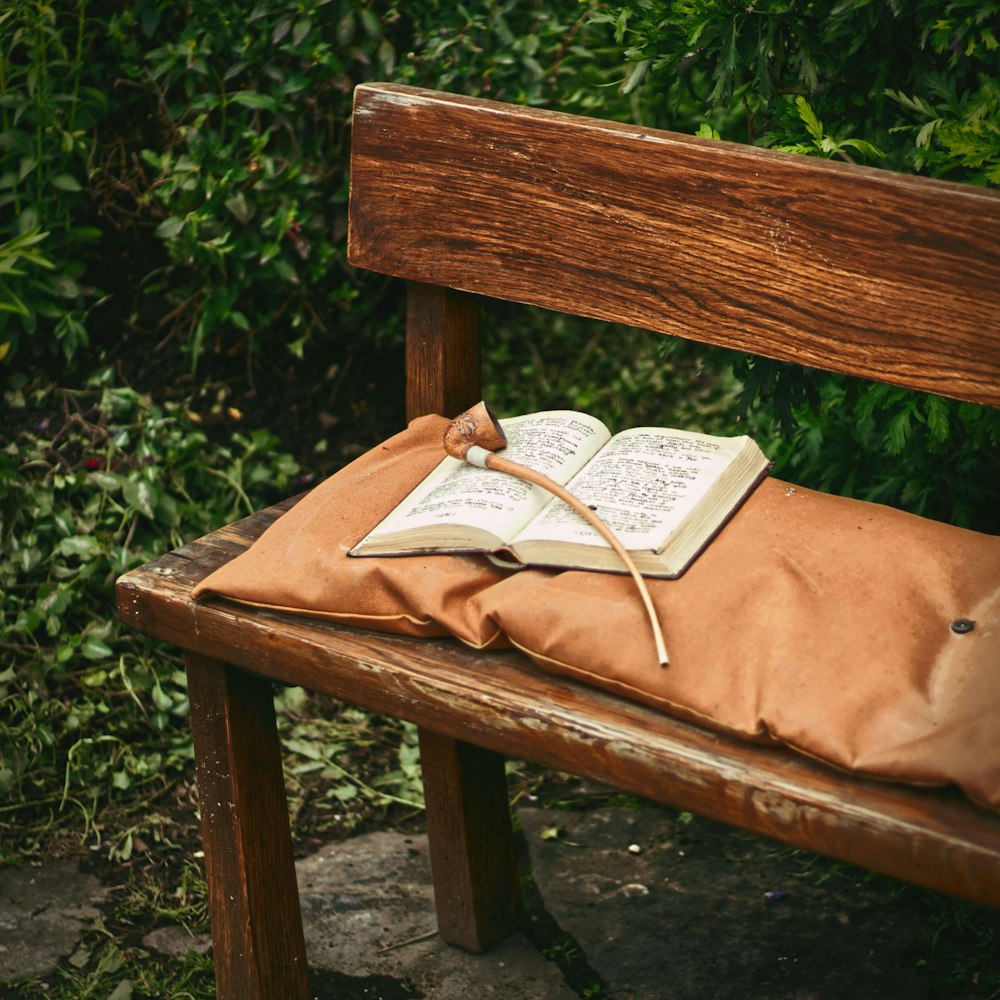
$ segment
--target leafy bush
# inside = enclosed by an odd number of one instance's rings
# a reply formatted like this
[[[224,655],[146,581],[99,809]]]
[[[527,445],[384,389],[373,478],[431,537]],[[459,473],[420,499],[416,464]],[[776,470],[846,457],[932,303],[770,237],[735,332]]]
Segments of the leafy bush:
[[[336,338],[338,317],[357,296],[338,245],[345,226],[347,132],[352,85],[360,78],[386,72],[392,55],[378,19],[358,3],[314,0],[247,5],[236,3],[182,5],[146,0],[111,15],[108,31],[139,101],[158,110],[151,135],[123,135],[137,161],[105,161],[101,183],[119,214],[132,213],[130,224],[161,241],[168,260],[142,280],[150,302],[134,301],[130,313],[152,312],[158,337],[178,336],[194,366],[209,345],[220,350],[289,350],[300,357],[306,342],[316,336]],[[353,330],[369,315],[362,305],[351,321]]]
[[[484,373],[484,394],[499,413],[508,414],[558,407],[586,410],[616,429],[645,424],[685,427],[707,433],[732,433],[733,408],[741,387],[729,369],[713,370],[705,367],[699,345],[684,341],[673,342],[669,363],[664,363],[662,336],[645,331],[596,321],[581,322],[567,315],[492,302],[483,323],[489,367]]]
[[[858,1],[802,5],[775,0],[748,5],[727,0],[619,2],[606,3],[592,18],[612,31],[631,67],[621,83],[645,121],[665,127],[827,157],[835,157],[976,184],[1000,184],[1000,110],[997,57],[1000,4],[978,0],[925,0],[910,4]],[[995,474],[1000,433],[1000,413],[986,408],[705,348],[705,365],[730,366],[744,384],[743,409],[752,430],[778,458],[777,473],[808,485],[894,504],[923,514],[988,531],[1000,531],[1000,479]]]
[[[9,811],[30,802],[43,808],[39,821],[68,803],[76,804],[87,830],[108,794],[127,791],[140,803],[146,788],[161,789],[190,756],[189,737],[177,723],[186,716],[185,680],[177,659],[124,630],[112,616],[114,579],[122,572],[290,490],[298,469],[267,432],[231,433],[228,444],[211,444],[199,426],[199,415],[177,404],[159,405],[132,390],[114,386],[111,372],[104,372],[79,390],[58,390],[47,384],[14,377],[3,401],[21,429],[0,452],[0,584],[6,595],[1,617],[4,651],[18,663],[0,672],[0,701],[5,705],[0,735],[0,791]]]
[[[112,20],[112,32],[123,45],[145,32],[153,44],[131,68],[138,84],[154,88],[161,121],[157,147],[142,150],[151,213],[164,215],[154,231],[169,251],[170,322],[180,326],[194,362],[213,336],[227,346],[266,337],[269,350],[280,340],[298,357],[311,338],[336,339],[338,325],[369,338],[378,338],[380,324],[372,321],[371,297],[358,291],[372,285],[345,268],[342,243],[346,228],[350,105],[354,84],[371,78],[390,79],[531,103],[555,101],[568,74],[581,85],[601,72],[591,51],[572,42],[585,21],[577,8],[570,23],[560,16],[559,5],[490,4],[485,12],[448,4],[372,4],[315,0],[260,3],[247,13],[242,3],[196,5],[182,14],[176,5],[150,0]],[[578,102],[592,107],[594,89],[578,85]]]
[[[916,3],[873,4],[865,0],[804,5],[774,0],[749,5],[728,0],[619,2],[606,3],[592,20],[611,26],[632,68],[623,88],[641,94],[641,111],[652,123],[692,131],[707,121],[726,139],[769,145],[794,145],[808,138],[799,107],[805,97],[818,118],[829,123],[831,137],[840,142],[854,134],[885,153],[884,165],[899,170],[938,168],[937,172],[984,184],[1000,164],[997,131],[996,50],[1000,4],[978,0],[922,0]],[[961,163],[969,148],[955,156],[963,142],[971,147],[978,136],[981,154]]]
[[[107,94],[92,82],[101,79],[102,66],[91,63],[85,80],[86,4],[63,7],[26,0],[9,0],[0,13],[0,217],[0,245],[5,239],[8,253],[35,243],[34,256],[21,258],[34,267],[6,269],[0,301],[0,359],[14,356],[25,341],[37,352],[52,350],[67,359],[87,343],[86,314],[98,294],[86,286],[85,267],[79,248],[95,243],[100,233],[90,222],[85,191],[93,129],[107,109]]]
[[[310,344],[321,358],[359,339],[399,342],[396,311],[380,307],[379,279],[353,274],[343,260],[352,88],[366,79],[392,79],[518,101],[597,109],[619,101],[613,89],[599,89],[618,56],[585,21],[597,0],[525,4],[509,1],[472,8],[434,2],[406,4],[357,0],[272,0],[266,3],[137,1],[124,7],[99,0],[45,4],[16,0],[0,17],[8,40],[0,83],[0,203],[16,210],[0,227],[0,241],[36,232],[52,268],[25,270],[0,299],[0,342],[10,360],[30,342],[36,355],[68,358],[88,343],[108,348],[124,325],[129,341],[179,342],[193,367],[207,355],[244,355],[249,370],[258,358],[288,352],[300,360]]]
[[[396,6],[398,15],[406,20],[405,47],[400,50],[393,78],[399,82],[526,105],[545,106],[611,118],[628,118],[631,102],[611,86],[621,61],[617,47],[592,16],[604,5],[594,0],[531,2],[520,0],[497,0],[484,4],[455,4],[442,0],[420,0]]]

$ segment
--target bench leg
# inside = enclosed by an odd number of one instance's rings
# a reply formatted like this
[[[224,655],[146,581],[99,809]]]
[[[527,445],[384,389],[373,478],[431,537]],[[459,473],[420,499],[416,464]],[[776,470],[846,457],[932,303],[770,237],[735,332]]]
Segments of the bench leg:
[[[218,1000],[306,1000],[308,993],[305,949],[271,684],[214,659],[190,653],[186,656],[191,722],[194,738]]]
[[[505,773],[502,755],[422,729],[419,736],[426,805],[426,819],[439,931],[444,940],[470,952],[482,952],[510,935],[521,923],[521,898]]]

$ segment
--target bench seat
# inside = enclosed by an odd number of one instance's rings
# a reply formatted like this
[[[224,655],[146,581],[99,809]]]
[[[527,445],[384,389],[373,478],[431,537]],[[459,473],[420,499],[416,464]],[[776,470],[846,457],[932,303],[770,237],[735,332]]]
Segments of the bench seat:
[[[1000,905],[1000,815],[974,805],[957,792],[909,788],[841,773],[784,748],[754,744],[713,733],[570,680],[548,675],[515,651],[480,653],[449,639],[406,639],[216,600],[197,604],[189,598],[195,584],[242,551],[295,502],[290,500],[218,530],[122,577],[118,586],[120,610],[126,623],[206,657],[221,659],[279,682],[298,685],[502,754],[566,771],[830,856],[988,904]]]

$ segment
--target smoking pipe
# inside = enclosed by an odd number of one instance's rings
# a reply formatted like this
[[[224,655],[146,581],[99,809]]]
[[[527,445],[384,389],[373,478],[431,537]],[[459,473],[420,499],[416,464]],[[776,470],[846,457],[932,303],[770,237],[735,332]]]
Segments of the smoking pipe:
[[[493,413],[485,402],[480,402],[457,417],[446,429],[444,436],[444,448],[447,454],[474,466],[504,472],[545,489],[566,503],[600,533],[620,557],[636,583],[650,622],[660,665],[668,666],[668,656],[660,626],[645,581],[626,549],[593,509],[584,504],[563,487],[543,474],[497,454],[507,443],[506,435]]]

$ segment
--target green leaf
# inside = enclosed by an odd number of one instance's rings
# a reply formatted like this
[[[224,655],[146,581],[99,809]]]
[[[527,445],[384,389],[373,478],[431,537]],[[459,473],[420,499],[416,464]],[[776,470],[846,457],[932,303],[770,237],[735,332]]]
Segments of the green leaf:
[[[102,547],[98,540],[91,536],[82,536],[78,535],[60,540],[57,549],[58,554],[65,556],[73,556],[85,561],[96,557],[101,554]]]
[[[929,121],[922,126],[918,132],[915,141],[915,145],[919,148],[929,148],[931,137],[936,129],[943,124],[943,119],[936,118]]]
[[[151,695],[154,705],[158,710],[166,712],[173,707],[173,700],[161,687],[157,686],[152,689]]]
[[[89,962],[91,955],[91,951],[81,945],[67,960],[70,965],[77,969],[83,969]]]
[[[300,284],[300,279],[296,271],[289,262],[282,258],[274,258],[272,266],[281,278],[290,283],[296,285]]]
[[[322,755],[322,749],[315,744],[309,741],[292,738],[284,741],[284,746],[289,752],[296,753],[309,759],[316,760],[320,759]]]
[[[154,508],[157,498],[157,494],[153,486],[145,481],[128,480],[123,484],[123,495],[126,501],[132,509],[152,519],[155,515]]]
[[[925,398],[925,410],[928,429],[932,440],[936,442],[941,442],[947,439],[950,427],[949,412],[949,405],[940,397],[931,395]]]
[[[154,235],[162,239],[168,239],[178,236],[183,229],[185,222],[182,218],[172,216],[167,218],[157,226]]]
[[[78,192],[83,190],[82,186],[76,178],[67,173],[63,173],[53,176],[51,180],[52,185],[59,190],[67,192]]]
[[[291,29],[292,24],[290,19],[282,19],[276,26],[272,34],[272,42],[276,44],[282,41],[287,35]]]
[[[0,245],[0,254],[20,253],[28,248],[44,241],[49,235],[49,231],[41,231],[37,226],[28,230]]]
[[[108,659],[113,655],[113,651],[109,645],[101,640],[93,637],[87,637],[80,646],[80,651],[82,655],[91,660],[103,660]],[[103,683],[107,676],[94,683],[99,684]]]
[[[132,1000],[133,994],[133,986],[130,980],[125,979],[118,984],[108,997],[107,1000]]]
[[[622,93],[627,95],[633,92],[640,85],[650,66],[651,60],[647,59],[636,63],[624,84],[622,88]]]
[[[117,489],[121,483],[121,479],[117,474],[99,470],[88,474],[88,479],[103,490],[109,492]]]
[[[795,104],[800,118],[805,125],[807,130],[813,139],[818,143],[823,139],[823,128],[822,123],[818,118],[808,101],[804,96],[800,95],[795,99]]]
[[[11,290],[7,288],[4,293],[7,299],[0,299],[0,312],[7,312],[26,317],[30,315],[30,311],[26,303]],[[11,271],[10,273],[17,274],[24,273],[17,271]]]
[[[312,27],[312,20],[309,18],[302,18],[295,23],[292,33],[292,43],[297,46],[302,42],[309,33]]]
[[[902,411],[894,415],[889,422],[887,430],[886,449],[890,455],[898,455],[903,451],[910,436],[912,428],[911,409],[908,407]]]
[[[231,197],[225,200],[224,204],[227,209],[240,223],[245,224],[249,221],[253,213],[245,197],[244,193],[241,190]]]
[[[273,111],[277,109],[277,103],[273,97],[254,91],[241,91],[232,95],[230,99],[233,102],[251,108]]]
[[[22,181],[32,173],[38,167],[38,160],[33,156],[22,157],[18,166],[18,178]]]
[[[885,153],[873,144],[865,140],[860,139],[848,138],[839,143],[839,147],[850,147],[855,149],[864,155],[874,159],[880,159],[885,157]]]

